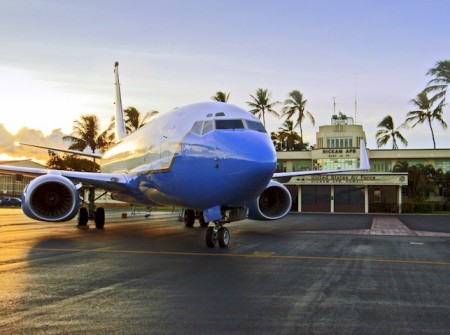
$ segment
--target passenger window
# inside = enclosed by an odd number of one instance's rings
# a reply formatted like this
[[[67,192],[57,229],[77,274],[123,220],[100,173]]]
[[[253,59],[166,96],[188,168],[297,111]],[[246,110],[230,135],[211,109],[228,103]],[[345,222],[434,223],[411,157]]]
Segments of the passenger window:
[[[213,121],[205,121],[202,133],[202,135],[204,135],[214,130],[214,128]]]
[[[201,134],[202,127],[203,125],[203,121],[198,121],[196,122],[195,122],[191,130],[192,133],[199,135]]]
[[[246,120],[248,127],[250,130],[254,130],[260,132],[266,133],[266,129],[264,127],[262,123],[256,121],[252,121]]]
[[[244,129],[243,121],[241,120],[216,120],[216,129],[233,129],[231,130],[240,129]]]

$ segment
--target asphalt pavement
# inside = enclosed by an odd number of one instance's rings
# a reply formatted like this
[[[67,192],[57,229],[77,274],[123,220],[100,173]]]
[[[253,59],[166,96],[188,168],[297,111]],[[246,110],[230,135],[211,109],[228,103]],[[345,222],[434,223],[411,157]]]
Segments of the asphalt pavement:
[[[55,224],[32,221],[15,209],[0,209],[0,334],[358,334],[450,334],[450,257],[449,216],[390,216],[382,222],[389,224],[389,219],[398,220],[413,233],[406,235],[373,235],[375,215],[347,214],[291,214],[282,220],[266,222],[248,220],[229,225],[231,240],[229,248],[208,249],[205,245],[205,228],[186,228],[178,220],[178,213],[155,213],[146,220],[143,212],[123,220],[119,212],[107,212],[107,222],[104,230],[75,228],[76,221]],[[426,237],[416,233],[426,231],[439,234]]]

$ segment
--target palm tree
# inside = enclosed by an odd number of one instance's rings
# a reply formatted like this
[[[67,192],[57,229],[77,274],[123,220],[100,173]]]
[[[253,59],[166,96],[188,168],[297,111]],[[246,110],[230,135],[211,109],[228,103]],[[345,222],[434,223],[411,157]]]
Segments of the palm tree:
[[[306,107],[307,101],[303,96],[301,92],[297,90],[294,90],[289,93],[289,98],[285,100],[283,104],[286,106],[282,108],[283,116],[287,116],[287,120],[290,120],[297,112],[297,116],[295,126],[299,126],[300,132],[301,141],[303,141],[303,135],[302,124],[306,115],[310,119],[314,127],[315,124],[315,120],[312,114],[308,111],[306,111]]]
[[[433,106],[437,101],[440,97],[440,92],[430,99],[429,99],[427,95],[427,89],[418,94],[416,98],[411,100],[411,103],[418,107],[418,110],[411,111],[407,113],[406,123],[411,122],[416,122],[412,125],[413,129],[417,124],[422,124],[427,121],[431,132],[433,143],[434,150],[436,146],[434,132],[432,127],[432,123],[435,119],[441,125],[443,129],[447,129],[447,125],[443,118],[443,108],[446,104],[445,103],[445,98],[441,100],[436,108],[433,108]]]
[[[147,112],[142,118],[142,114],[134,107],[129,107],[124,110],[125,125],[127,133],[129,134],[144,126],[144,125],[148,123],[150,119],[159,113],[158,111]],[[105,137],[110,146],[114,141],[115,135],[114,131],[115,125],[115,118],[112,116],[110,124],[108,128],[105,132]]]
[[[255,95],[249,95],[254,100],[246,103],[252,108],[250,112],[255,115],[258,115],[259,118],[263,120],[263,124],[265,127],[265,113],[267,112],[271,113],[279,118],[279,115],[273,108],[280,103],[277,102],[270,103],[271,93],[266,89],[258,88]]]
[[[80,117],[81,121],[75,120],[74,123],[73,130],[71,135],[63,137],[63,140],[70,140],[72,143],[69,149],[71,150],[84,151],[88,147],[90,148],[93,154],[97,149],[103,150],[107,143],[105,133],[107,132],[99,133],[99,121],[97,115],[83,115]]]
[[[428,83],[427,91],[434,91],[436,90],[441,91],[442,97],[445,95],[449,84],[450,84],[450,60],[445,60],[439,61],[435,64],[435,67],[430,69],[427,74],[435,77]]]
[[[215,95],[211,97],[211,99],[220,102],[224,102],[224,103],[228,102],[228,101],[230,95],[230,93],[226,93],[221,91],[217,91]]]
[[[271,132],[271,138],[277,151],[297,151],[306,150],[308,143],[304,144],[299,134],[294,130],[293,121],[287,120],[283,123],[283,126],[279,128],[278,132]]]
[[[150,119],[159,113],[158,111],[154,111],[148,112],[143,116],[142,115],[135,107],[129,107],[124,110],[125,121],[127,133],[131,133],[144,126],[149,120]]]
[[[297,149],[301,150],[303,142],[301,136],[294,130],[294,126],[293,121],[287,120],[286,120],[280,128],[278,133],[280,137],[284,139],[285,143],[284,149],[287,151],[292,151]]]
[[[399,127],[395,128],[394,122],[393,118],[388,114],[377,126],[382,129],[377,131],[376,135],[377,143],[378,148],[385,146],[390,139],[392,139],[392,149],[394,150],[398,149],[397,140],[400,140],[405,146],[409,145],[407,141],[400,132],[401,128],[407,129],[407,125],[402,123]]]
[[[270,133],[271,139],[272,141],[276,151],[283,151],[284,142],[285,140],[279,132],[272,132]]]
[[[420,164],[416,165],[413,165],[408,168],[408,191],[409,195],[413,201],[421,203],[429,197],[430,193],[434,192],[436,188],[435,175],[435,170],[433,166],[429,164],[427,165]]]

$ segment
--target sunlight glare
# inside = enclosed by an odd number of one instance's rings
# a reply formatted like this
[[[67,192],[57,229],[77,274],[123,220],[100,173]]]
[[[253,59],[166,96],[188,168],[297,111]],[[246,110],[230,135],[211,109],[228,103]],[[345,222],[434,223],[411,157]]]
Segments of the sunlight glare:
[[[56,87],[50,82],[40,80],[34,77],[32,73],[24,70],[4,67],[0,67],[0,75],[2,79],[0,82],[0,95],[2,102],[2,108],[4,112],[0,116],[0,122],[13,134],[23,127],[40,130],[46,134],[50,134],[53,129],[62,128],[64,132],[71,132],[73,121],[83,114],[92,113],[92,105],[96,102],[94,96],[88,96],[80,94],[64,92]]]

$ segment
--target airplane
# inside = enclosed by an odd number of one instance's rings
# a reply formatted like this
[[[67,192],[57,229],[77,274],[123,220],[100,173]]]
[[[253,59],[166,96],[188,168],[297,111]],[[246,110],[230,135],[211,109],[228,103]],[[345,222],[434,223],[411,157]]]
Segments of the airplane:
[[[249,218],[259,220],[277,220],[287,215],[292,205],[292,198],[287,188],[276,179],[305,175],[334,173],[370,169],[365,143],[361,140],[359,168],[344,170],[325,170],[275,173],[277,158],[271,138],[258,118],[245,110],[227,103],[211,101],[191,104],[160,115],[133,133],[127,134],[124,121],[118,69],[118,61],[114,64],[115,84],[115,144],[102,155],[81,153],[69,150],[59,150],[101,159],[100,172],[96,173],[4,166],[0,166],[0,174],[26,176],[34,178],[26,187],[22,196],[22,210],[29,217],[36,220],[51,222],[61,222],[71,220],[78,214],[78,225],[86,225],[89,218],[79,193],[82,186],[105,190],[111,194],[112,199],[134,204],[175,206],[185,208],[184,217],[185,225],[191,227],[198,216],[201,225],[206,227],[206,245],[211,248],[217,246],[228,248],[231,236],[224,224]],[[93,218],[97,229],[103,229],[105,222],[105,210],[101,207],[97,207]],[[210,222],[215,224],[208,228]]]

